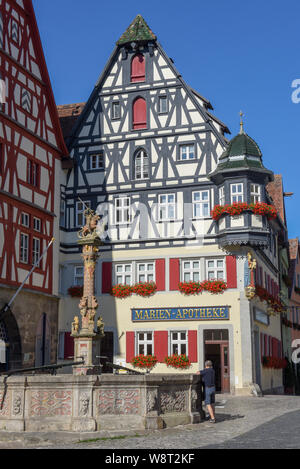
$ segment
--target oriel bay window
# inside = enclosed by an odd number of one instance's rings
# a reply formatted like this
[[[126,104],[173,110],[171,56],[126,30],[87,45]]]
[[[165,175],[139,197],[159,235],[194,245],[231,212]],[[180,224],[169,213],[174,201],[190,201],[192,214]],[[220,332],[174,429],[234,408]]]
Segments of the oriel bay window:
[[[243,202],[244,200],[243,188],[243,184],[241,183],[237,184],[231,184],[231,201],[232,205],[234,203]]]
[[[252,203],[256,203],[261,202],[261,186],[256,184],[251,184],[250,189],[250,202]]]

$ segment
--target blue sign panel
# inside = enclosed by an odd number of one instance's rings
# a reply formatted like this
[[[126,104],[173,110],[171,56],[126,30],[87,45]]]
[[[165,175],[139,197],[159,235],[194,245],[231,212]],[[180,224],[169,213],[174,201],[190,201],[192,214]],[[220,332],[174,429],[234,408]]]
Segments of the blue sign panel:
[[[178,321],[223,320],[230,320],[229,306],[223,307],[205,307],[193,308],[195,307],[187,308],[159,308],[137,309],[132,309],[132,321],[135,322],[162,321]]]

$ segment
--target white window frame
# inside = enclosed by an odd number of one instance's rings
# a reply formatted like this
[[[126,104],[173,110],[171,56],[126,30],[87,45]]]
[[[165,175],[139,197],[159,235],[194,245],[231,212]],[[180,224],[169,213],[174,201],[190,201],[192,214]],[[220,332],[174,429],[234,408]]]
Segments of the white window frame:
[[[114,265],[114,282],[117,286],[117,284],[126,285],[133,285],[133,267],[132,263],[119,263]],[[125,277],[130,277],[130,281],[128,282]],[[130,267],[130,270],[126,270],[126,267]],[[118,273],[118,269],[120,269],[119,271]]]
[[[39,238],[33,237],[32,240],[32,265],[35,265],[38,261],[40,257],[41,253],[41,241]],[[36,266],[39,267],[39,265]]]
[[[171,332],[170,330],[169,350],[169,354],[172,355],[176,354],[173,350],[173,345],[178,346],[178,350],[177,355],[180,355],[185,354],[188,358],[188,331],[186,330],[172,330]],[[182,350],[182,346],[185,345],[186,350],[184,353]],[[181,334],[185,334],[185,339],[181,338]],[[177,338],[175,339],[172,334],[177,334]]]
[[[239,202],[244,202],[244,190],[243,183],[235,183],[230,185],[231,200],[231,204]],[[235,199],[242,199],[240,200],[233,200]],[[235,190],[232,189],[236,188],[235,189]]]
[[[160,95],[158,98],[158,110],[159,114],[163,114],[168,113],[168,99],[166,95]],[[162,103],[165,103],[165,109],[163,109]]]
[[[140,180],[149,179],[149,158],[145,150],[141,149],[135,154],[134,161],[134,179],[136,180]],[[140,162],[139,166],[137,163],[140,161]]]
[[[196,158],[196,152],[195,145],[194,143],[190,143],[188,144],[181,144],[179,148],[179,159],[180,161],[184,161],[195,160]],[[189,155],[193,155],[192,157]],[[185,157],[183,156],[186,155]]]
[[[84,282],[84,268],[85,267],[77,265],[79,266],[74,266],[74,286],[79,286],[79,287],[83,286]]]
[[[219,205],[223,206],[224,204],[225,206],[225,187],[223,186],[219,188]]]
[[[21,233],[20,236],[20,262],[24,264],[28,264],[29,260],[29,235],[24,233]],[[25,247],[23,241],[23,240],[26,240]]]
[[[88,155],[89,161],[89,166],[88,166],[90,171],[95,171],[100,169],[104,169],[104,153],[102,152],[100,153],[96,153],[90,154]]]
[[[138,264],[137,262],[136,272],[136,276],[137,282],[155,282],[156,279],[155,262],[139,262]],[[141,265],[145,267],[145,270],[143,271],[140,270]],[[142,280],[140,278],[142,275],[146,277],[144,278],[146,279]],[[148,266],[152,266],[152,270],[148,268],[150,267]],[[153,279],[148,278],[152,275]]]
[[[119,197],[114,198],[114,220],[116,225],[127,225],[131,223],[132,219],[132,217],[131,200],[129,196],[123,196]],[[121,201],[119,206],[117,206],[117,201]],[[120,216],[119,221],[118,218],[118,213]],[[127,202],[125,205],[125,201]]]
[[[84,203],[77,201],[76,204],[75,213],[76,211],[76,217],[75,219],[76,227],[81,227],[84,225],[85,221],[84,213],[86,209],[86,205],[89,209],[91,206],[91,202],[89,201],[84,201]],[[79,217],[83,217],[82,218],[81,222],[79,221]],[[78,205],[83,206],[79,209],[78,207],[80,206]]]
[[[201,276],[202,278],[201,271],[201,263],[200,259],[183,259],[181,263],[182,267],[181,269],[182,275],[182,281],[184,282],[188,282],[192,281],[201,282]],[[199,266],[200,267],[194,267],[194,263],[198,262]],[[186,275],[187,275],[191,276],[189,280],[186,279]],[[197,280],[195,273],[199,275],[199,279]],[[186,266],[187,263],[189,263],[189,267]]]
[[[116,120],[121,118],[121,110],[120,101],[113,101],[112,104],[112,119]],[[116,108],[119,111],[117,112],[116,113]]]
[[[223,258],[210,258],[206,259],[206,280],[221,280],[226,281],[226,266],[225,259]],[[219,272],[223,272],[223,276],[219,278],[218,274]],[[209,266],[209,262],[214,262],[214,266]],[[218,267],[218,262],[222,262],[222,267]],[[213,271],[214,275],[210,278],[210,277],[209,273]]]
[[[30,215],[24,212],[22,212],[21,215],[21,225],[28,228],[30,227]]]
[[[176,220],[176,194],[172,193],[168,194],[159,194],[158,197],[158,210],[157,217],[158,221],[167,221]],[[163,208],[165,211],[165,217],[162,216],[162,212]],[[162,203],[162,197],[166,197],[166,201]],[[173,197],[174,201],[169,201],[169,197]],[[173,216],[169,216],[171,215],[170,209],[172,208],[173,212]]]
[[[33,230],[39,232],[41,232],[41,219],[36,217],[34,217],[33,220]]]
[[[147,331],[136,331],[136,355],[138,355],[142,354],[146,356],[149,355],[154,355],[154,335],[153,331],[149,331],[145,330]],[[147,353],[147,346],[150,345],[152,349],[152,353],[151,354]],[[140,345],[143,346],[144,351],[140,353]],[[151,333],[151,339],[150,339],[146,336]],[[140,334],[144,334],[142,338],[140,338]]]
[[[210,191],[208,190],[203,190],[199,191],[194,191],[192,194],[193,214],[193,218],[195,219],[208,218],[210,217]],[[200,194],[200,198],[199,200],[195,200],[196,194]],[[207,194],[207,200],[203,199],[204,194]],[[207,212],[203,209],[207,206]]]
[[[250,202],[252,203],[256,203],[261,202],[261,185],[251,183],[250,188]]]

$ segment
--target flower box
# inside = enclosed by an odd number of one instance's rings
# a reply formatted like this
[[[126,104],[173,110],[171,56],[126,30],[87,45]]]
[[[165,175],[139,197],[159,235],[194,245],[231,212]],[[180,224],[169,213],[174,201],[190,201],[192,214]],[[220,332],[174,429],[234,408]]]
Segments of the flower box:
[[[219,280],[208,280],[201,282],[181,282],[179,285],[179,291],[186,295],[193,295],[202,293],[203,291],[207,291],[213,294],[222,294],[228,288],[226,282]]]
[[[191,364],[189,359],[185,354],[179,355],[173,354],[175,355],[165,357],[165,362],[168,367],[172,367],[178,369],[185,369],[189,368]]]
[[[136,356],[131,360],[131,364],[136,368],[145,369],[151,369],[156,365],[158,361],[156,357],[157,356],[148,355],[146,356],[142,354]]]
[[[68,294],[73,297],[80,297],[80,299],[83,295],[83,287],[81,286],[73,286],[68,289]]]
[[[272,308],[274,310],[277,312],[282,312],[284,308],[284,307],[280,300],[272,295],[264,288],[258,285],[256,286],[255,295],[259,297],[261,301],[266,301]]]
[[[225,206],[217,205],[215,206],[211,213],[212,218],[216,221],[220,219],[222,215],[228,214],[231,216],[237,216],[241,214],[246,211],[250,211],[257,215],[266,216],[270,219],[276,218],[277,212],[276,208],[272,205],[267,204],[262,202],[252,203],[249,204],[244,202],[237,202],[230,205],[229,204],[223,205]]]
[[[112,290],[111,295],[115,297],[123,299],[128,297],[132,295],[132,294],[136,294],[143,297],[149,297],[156,293],[157,289],[157,286],[155,282],[141,282],[132,286],[119,284],[113,287]]]
[[[262,364],[264,368],[275,369],[285,369],[287,366],[287,360],[283,358],[278,358],[266,356],[265,356],[263,357],[262,358]]]

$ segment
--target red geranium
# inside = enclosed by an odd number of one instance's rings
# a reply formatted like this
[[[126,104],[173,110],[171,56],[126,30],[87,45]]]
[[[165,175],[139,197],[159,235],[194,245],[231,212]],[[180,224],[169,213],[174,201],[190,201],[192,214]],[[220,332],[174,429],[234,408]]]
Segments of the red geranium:
[[[267,204],[263,202],[251,203],[249,204],[245,202],[236,202],[231,205],[227,204],[223,206],[217,205],[214,208],[211,213],[212,218],[217,221],[224,214],[228,214],[231,216],[237,216],[246,211],[251,211],[257,215],[266,216],[270,219],[276,218],[277,212],[276,208],[272,205]]]
[[[179,355],[173,354],[174,355],[165,357],[165,362],[169,368],[169,366],[179,369],[185,369],[189,368],[191,364],[189,358],[184,354]]]
[[[148,355],[146,356],[142,354],[139,355],[134,357],[131,361],[131,363],[134,367],[144,369],[149,369],[153,368],[156,364],[158,360],[157,360],[156,356]]]
[[[184,294],[187,295],[199,294],[203,292],[203,291],[207,291],[213,294],[219,294],[224,292],[228,288],[226,283],[222,280],[208,280],[201,282],[181,282],[179,285],[179,291]]]

